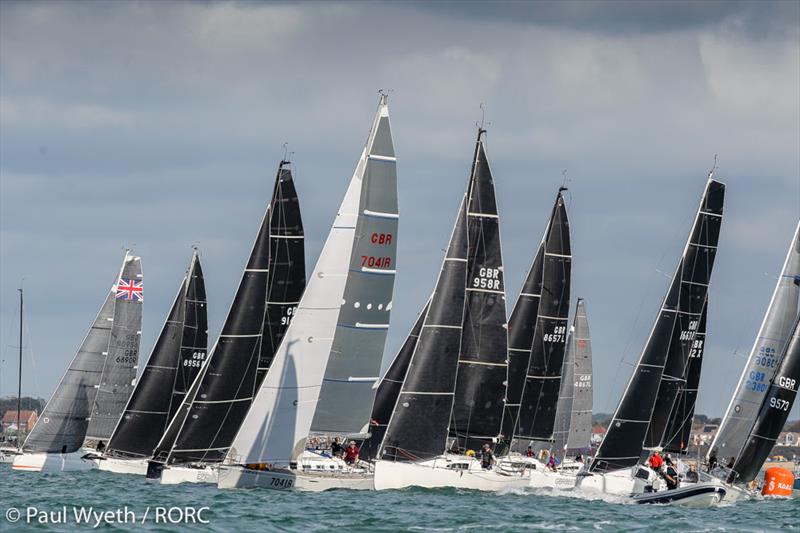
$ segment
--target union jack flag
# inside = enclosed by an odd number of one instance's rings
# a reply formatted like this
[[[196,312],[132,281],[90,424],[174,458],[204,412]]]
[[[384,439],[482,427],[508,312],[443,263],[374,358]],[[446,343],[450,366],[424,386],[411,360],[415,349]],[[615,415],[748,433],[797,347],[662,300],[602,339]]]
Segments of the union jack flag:
[[[116,298],[126,300],[143,301],[143,282],[141,281],[127,279],[121,278],[118,284],[116,294]]]

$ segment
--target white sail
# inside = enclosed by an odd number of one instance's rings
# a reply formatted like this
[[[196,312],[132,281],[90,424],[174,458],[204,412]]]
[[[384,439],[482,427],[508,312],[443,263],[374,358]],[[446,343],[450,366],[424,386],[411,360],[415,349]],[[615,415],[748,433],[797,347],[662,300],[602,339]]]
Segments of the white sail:
[[[345,297],[353,279],[367,273],[377,276],[394,276],[394,252],[386,252],[386,242],[373,242],[372,235],[361,235],[356,229],[364,227],[365,218],[380,218],[397,221],[397,211],[379,212],[368,209],[374,199],[384,197],[387,184],[379,181],[388,174],[367,172],[368,160],[375,158],[394,166],[395,155],[372,154],[373,146],[385,145],[385,139],[376,143],[376,135],[383,130],[388,135],[388,108],[382,96],[372,129],[335,220],[297,310],[277,352],[275,358],[235,439],[228,455],[228,461],[239,463],[266,463],[286,465],[301,453],[315,414],[327,368],[334,359],[358,349],[359,335],[351,336],[356,332],[388,327],[388,315],[391,308],[391,291],[387,301],[373,301],[371,294],[362,294],[354,301],[347,301]],[[371,401],[363,397],[367,419]],[[371,380],[366,384],[374,395]],[[356,376],[360,380],[370,376]],[[381,344],[386,335],[383,330]]]
[[[716,452],[719,458],[729,459],[736,456],[744,444],[752,427],[774,374],[780,363],[780,358],[790,337],[798,311],[798,301],[800,293],[800,221],[796,228],[778,281],[754,344],[735,391],[709,452]]]

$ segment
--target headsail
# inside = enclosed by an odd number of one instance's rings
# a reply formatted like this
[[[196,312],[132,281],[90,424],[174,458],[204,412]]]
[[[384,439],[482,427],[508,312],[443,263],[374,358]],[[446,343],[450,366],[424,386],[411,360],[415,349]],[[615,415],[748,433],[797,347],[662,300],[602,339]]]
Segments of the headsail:
[[[198,254],[195,249],[189,266],[164,325],[123,414],[106,448],[106,454],[121,457],[150,457],[205,361],[207,350],[207,307],[204,280]]]
[[[481,129],[478,134],[467,196],[467,222],[468,244],[466,298],[453,411],[449,434],[461,449],[478,449],[485,443],[491,443],[500,436],[508,371],[507,356],[508,349],[504,278],[498,211],[496,206],[494,182],[486,154],[483,136],[485,131]]]
[[[417,343],[428,308],[429,302],[425,306],[415,322],[409,334],[384,375],[378,384],[370,420],[369,436],[360,447],[360,458],[366,460],[376,459],[378,451],[388,426],[389,420],[397,402],[413,354],[416,349]]]
[[[692,426],[701,372],[706,336],[706,325],[708,302],[707,298],[703,309],[698,328],[694,338],[687,368],[685,386],[680,389],[671,413],[664,440],[664,450],[676,453],[688,453],[689,441]]]
[[[29,453],[70,453],[79,449],[84,442],[93,412],[106,361],[110,357],[130,358],[132,369],[138,357],[139,335],[141,327],[141,314],[142,284],[140,259],[126,252],[122,267],[118,276],[81,346],[42,413],[38,422],[28,436],[22,450]],[[104,391],[110,391],[124,372],[107,372]],[[103,401],[100,407],[106,412],[114,411],[115,401]],[[130,306],[138,306],[139,312],[132,310]],[[129,354],[125,355],[125,349],[130,350]],[[124,382],[121,390],[124,394]]]
[[[662,378],[671,353],[675,354],[674,344],[680,344],[680,350],[686,345],[685,361],[696,332],[710,279],[718,242],[723,210],[725,185],[709,176],[690,234],[660,310],[639,360],[591,466],[592,471],[601,472],[631,467],[638,463],[651,419],[663,413],[654,413],[658,393],[662,392]],[[681,385],[686,363],[677,373],[666,376]],[[674,397],[663,416],[668,417]],[[661,425],[661,431],[657,433],[660,440],[665,426]]]
[[[800,315],[796,320],[791,338],[781,357],[781,361],[765,395],[754,424],[747,437],[741,450],[737,455],[730,481],[745,483],[755,478],[764,462],[767,458],[785,424],[795,402],[800,381]]]
[[[339,406],[345,392],[364,401],[353,410],[352,400],[344,406],[355,414],[339,418],[322,410],[320,428],[326,430],[328,422],[345,431],[351,430],[357,418],[363,420],[355,432],[368,424],[374,383],[377,379],[391,307],[395,262],[396,227],[397,223],[395,165],[386,99],[382,96],[368,140],[302,299],[265,378],[229,452],[229,459],[233,462],[287,464],[302,452],[323,388],[331,394],[328,398]],[[358,356],[363,358],[363,364],[353,365]]]
[[[204,367],[155,451],[154,460],[168,464],[194,462],[219,462],[223,460],[253,400],[259,376],[263,376],[272,357],[268,350],[271,342],[263,350],[262,333],[275,340],[287,328],[294,309],[293,303],[303,287],[305,277],[302,228],[295,188],[287,162],[282,161],[278,170],[271,200],[262,222],[237,291],[219,337]],[[266,310],[273,296],[278,303],[277,314],[271,314]],[[283,324],[276,319],[280,313],[287,320]]]
[[[569,435],[574,391],[574,371],[575,341],[574,336],[575,328],[574,324],[570,328],[567,338],[566,345],[561,374],[561,381],[555,415],[553,435],[553,446],[552,453],[554,453],[559,457],[563,458],[566,452],[566,446]]]
[[[756,339],[733,396],[717,433],[708,452],[716,451],[720,458],[733,456],[742,448],[745,439],[755,420],[772,378],[780,362],[780,357],[789,339],[794,321],[798,313],[798,303],[800,292],[800,222],[798,222],[779,278]]]
[[[553,436],[567,334],[571,272],[571,243],[568,217],[562,193],[564,189],[559,189],[543,240],[513,311],[509,327],[509,381],[505,429],[506,437],[514,437],[512,448],[518,451],[524,450],[531,440],[551,441]]]
[[[466,292],[468,240],[467,236],[466,197],[461,203],[445,257],[430,301],[413,355],[380,449],[379,458],[393,459],[402,461],[428,459],[441,455],[445,451],[455,388]]]

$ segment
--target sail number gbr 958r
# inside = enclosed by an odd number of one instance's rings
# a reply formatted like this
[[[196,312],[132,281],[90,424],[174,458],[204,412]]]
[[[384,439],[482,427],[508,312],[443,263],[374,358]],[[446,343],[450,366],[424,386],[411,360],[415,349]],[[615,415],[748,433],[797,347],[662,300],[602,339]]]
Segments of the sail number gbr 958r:
[[[500,275],[500,268],[493,268],[481,267],[477,276],[473,278],[472,288],[491,290],[501,290],[500,286],[501,282]]]

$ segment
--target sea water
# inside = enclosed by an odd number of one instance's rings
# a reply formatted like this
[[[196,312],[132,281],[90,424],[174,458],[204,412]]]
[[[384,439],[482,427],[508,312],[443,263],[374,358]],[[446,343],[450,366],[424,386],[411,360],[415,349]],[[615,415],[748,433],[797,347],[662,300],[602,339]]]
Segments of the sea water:
[[[318,531],[521,531],[526,530],[611,531],[797,531],[800,527],[800,500],[749,501],[706,509],[636,505],[615,500],[587,499],[550,491],[517,490],[495,493],[449,489],[412,489],[386,492],[338,490],[320,493],[276,492],[265,490],[218,490],[215,486],[191,484],[163,486],[138,476],[114,474],[98,471],[46,474],[12,471],[9,465],[0,465],[0,531],[66,531],[100,529],[118,531]]]

